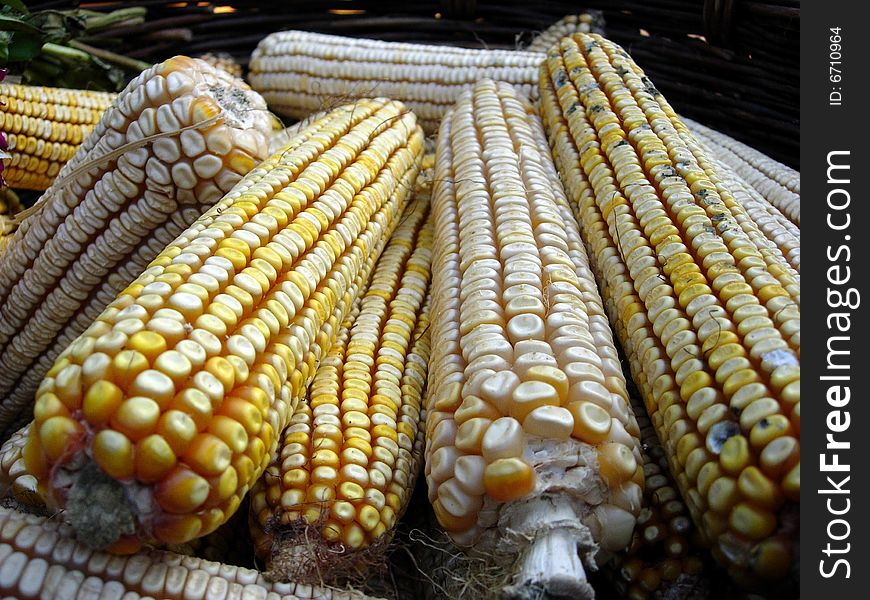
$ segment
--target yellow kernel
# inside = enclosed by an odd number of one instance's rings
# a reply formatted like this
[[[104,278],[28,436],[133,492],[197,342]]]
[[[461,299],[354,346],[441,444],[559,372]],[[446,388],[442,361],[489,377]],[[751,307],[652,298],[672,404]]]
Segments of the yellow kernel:
[[[182,516],[163,517],[154,527],[154,534],[156,538],[167,544],[183,544],[196,538],[201,532],[203,523],[201,518],[197,515],[186,515]]]
[[[141,396],[135,396],[122,402],[110,421],[112,427],[135,441],[139,440],[154,431],[160,416],[160,407],[153,399]]]
[[[610,433],[612,419],[608,412],[596,403],[580,401],[568,403],[567,408],[573,418],[573,428],[572,433],[575,438],[591,444],[598,444],[606,440]]]
[[[157,426],[157,433],[166,439],[170,446],[177,455],[182,455],[196,435],[198,430],[196,424],[192,418],[185,413],[178,410],[170,410],[161,416]]]
[[[184,454],[184,459],[194,470],[203,475],[210,476],[217,476],[231,464],[232,452],[227,444],[213,434],[205,433],[196,436],[189,445]]]
[[[61,416],[70,417],[69,409],[59,400],[55,394],[51,393],[44,393],[39,395],[34,405],[34,418],[39,424],[54,416]]]
[[[112,368],[114,375],[116,384],[122,389],[127,389],[141,372],[149,368],[149,363],[146,357],[142,354],[134,350],[123,350],[116,355],[112,362]]]
[[[746,502],[741,502],[731,511],[731,515],[729,521],[730,526],[739,533],[751,539],[763,539],[772,534],[776,527],[776,518],[774,514],[756,505]]]
[[[204,429],[212,418],[212,404],[207,395],[200,390],[195,388],[187,388],[175,395],[168,408],[184,412],[192,418],[196,425],[197,429]]]
[[[484,472],[484,483],[487,494],[496,501],[507,502],[525,496],[534,490],[536,478],[534,471],[529,464],[519,458],[501,458],[489,463]]]
[[[601,475],[608,483],[610,487],[614,487],[632,478],[637,467],[637,462],[632,452],[628,447],[621,443],[615,442],[607,442],[597,447],[598,453],[599,471]]]
[[[510,415],[519,421],[523,421],[530,412],[539,407],[544,406],[560,406],[560,398],[555,388],[548,383],[533,380],[524,382],[518,385],[514,390],[510,407]]]
[[[78,422],[66,416],[51,416],[39,426],[39,435],[41,446],[48,459],[53,462],[59,461],[78,442],[80,437],[84,434],[84,430]]]
[[[731,475],[738,475],[749,463],[751,458],[748,440],[740,434],[729,437],[722,446],[719,461],[725,472]]]
[[[171,513],[182,514],[192,512],[201,506],[208,497],[210,489],[208,482],[202,477],[184,466],[179,465],[158,483],[154,490],[154,498],[164,510]]]
[[[229,417],[222,415],[216,415],[208,425],[208,431],[222,440],[230,449],[233,453],[240,454],[246,450],[248,443],[248,435],[243,425],[234,420]]]
[[[134,476],[134,468],[133,445],[129,438],[119,432],[109,429],[104,429],[96,434],[92,443],[92,455],[95,462],[102,470],[115,479],[126,479]]]
[[[144,483],[152,483],[158,481],[171,471],[176,463],[176,456],[165,439],[158,435],[150,435],[136,443],[135,451],[136,473],[137,479]]]
[[[102,426],[109,422],[109,421],[123,401],[123,391],[111,381],[101,380],[91,386],[85,395],[82,407],[84,417],[93,425]]]
[[[205,370],[212,374],[223,386],[226,393],[232,390],[235,383],[235,371],[232,365],[226,358],[220,357],[212,357],[206,361]]]
[[[71,364],[64,368],[56,375],[54,383],[54,391],[60,401],[71,410],[80,408],[82,400],[82,387],[81,376],[82,368],[78,365]]]
[[[549,365],[534,365],[526,371],[524,379],[527,381],[539,381],[551,385],[556,391],[560,399],[560,403],[564,403],[567,399],[569,388],[569,381],[567,376],[563,370]]]
[[[141,330],[129,337],[127,341],[126,347],[131,350],[138,352],[146,358],[149,362],[153,361],[162,353],[167,349],[166,341],[163,337],[153,331]]]

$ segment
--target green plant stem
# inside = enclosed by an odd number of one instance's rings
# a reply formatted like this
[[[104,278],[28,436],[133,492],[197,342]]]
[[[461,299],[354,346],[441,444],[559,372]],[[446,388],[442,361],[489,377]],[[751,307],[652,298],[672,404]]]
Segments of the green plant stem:
[[[81,49],[47,42],[42,45],[42,52],[47,55],[67,61],[71,61],[83,63],[90,63],[91,59],[90,55]]]
[[[87,32],[91,32],[123,22],[129,19],[137,19],[136,25],[143,21],[148,9],[142,7],[131,7],[113,11],[113,12],[91,17],[87,17],[85,27]]]
[[[103,49],[94,47],[71,39],[68,43],[71,47],[82,51],[109,62],[133,71],[142,71],[151,67],[150,63],[131,58]]]

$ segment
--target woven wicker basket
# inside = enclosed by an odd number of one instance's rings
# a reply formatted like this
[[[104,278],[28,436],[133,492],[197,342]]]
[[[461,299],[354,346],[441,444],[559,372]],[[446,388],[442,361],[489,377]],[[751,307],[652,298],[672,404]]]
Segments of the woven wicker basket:
[[[271,32],[289,28],[390,40],[510,48],[527,45],[534,35],[566,14],[576,14],[587,8],[603,10],[608,37],[626,47],[678,111],[745,142],[796,169],[799,159],[799,0],[585,0],[581,5],[565,1],[512,1],[495,3],[461,0],[402,2],[395,0],[319,0],[272,2],[257,0],[220,0],[216,2],[168,2],[164,0],[135,0],[131,2],[110,1],[95,3],[54,1],[29,3],[33,10],[79,6],[106,11],[123,6],[147,6],[149,16],[144,26],[106,31],[103,35],[118,38],[121,52],[153,62],[180,53],[229,52],[243,65],[260,39]]]

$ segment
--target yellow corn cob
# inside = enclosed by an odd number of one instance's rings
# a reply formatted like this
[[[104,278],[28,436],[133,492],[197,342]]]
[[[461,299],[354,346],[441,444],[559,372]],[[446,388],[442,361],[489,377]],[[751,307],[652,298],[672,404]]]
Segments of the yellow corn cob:
[[[197,57],[216,68],[223,70],[235,77],[242,77],[242,68],[229,53],[221,52],[215,53],[208,52]]]
[[[800,226],[800,173],[772,159],[760,152],[728,136],[684,117],[682,119],[695,136],[721,161],[735,170],[739,176],[758,191],[761,195],[790,219],[795,225]]]
[[[541,124],[530,105],[507,84],[485,80],[461,96],[455,108],[446,116],[439,131],[433,204],[435,224],[432,301],[432,351],[426,427],[426,473],[429,495],[439,521],[459,545],[472,546],[514,567],[511,592],[519,597],[532,590],[582,597],[592,597],[580,556],[594,569],[596,549],[611,552],[627,547],[640,505],[643,477],[636,421],[629,407],[625,382],[604,311],[579,238],[578,225],[569,212],[545,144]]]
[[[591,14],[585,13],[577,15],[567,15],[556,22],[538,35],[533,39],[525,50],[531,52],[545,53],[551,47],[563,37],[569,36],[576,32],[588,33],[593,30],[595,19]]]
[[[66,162],[70,160],[80,146],[100,120],[106,109],[115,101],[116,93],[0,83],[0,102],[6,105],[0,111],[0,130],[7,136],[9,157],[4,164],[3,175],[10,187],[41,191],[47,189]]]
[[[600,37],[576,34],[551,50],[541,72],[541,107],[558,168],[576,206],[610,317],[628,354],[631,368],[691,516],[717,559],[729,566],[732,576],[746,582],[755,577],[782,578],[791,566],[799,489],[799,350],[799,289],[786,263],[769,250],[765,239],[724,186],[715,184],[716,174],[702,149],[654,86],[621,48]]]
[[[380,259],[353,323],[348,321],[328,357],[322,361],[309,392],[286,430],[279,453],[253,493],[253,516],[269,535],[257,543],[258,552],[267,559],[272,575],[284,579],[333,578],[336,566],[342,562],[344,551],[354,551],[388,539],[408,502],[422,457],[421,402],[429,356],[428,318],[424,301],[427,293],[431,261],[432,229],[425,219],[429,211],[428,198],[418,198],[402,219]]]
[[[72,528],[57,519],[24,514],[7,508],[0,507],[0,592],[6,597],[63,599],[85,597],[179,600],[193,598],[256,598],[272,600],[377,600],[359,593],[297,583],[269,583],[259,571],[163,551],[150,551],[127,557],[93,550],[75,540]]]
[[[160,250],[236,184],[266,153],[270,122],[262,98],[242,83],[198,60],[176,57],[143,72],[121,93],[76,154],[17,229],[0,260],[0,427],[6,435],[30,419],[29,409],[39,382],[57,357],[146,266]]]
[[[287,31],[270,34],[261,41],[251,58],[249,79],[253,87],[264,95],[273,111],[300,119],[335,102],[341,103],[374,94],[387,96],[403,102],[417,114],[425,131],[431,133],[437,130],[439,120],[462,92],[484,77],[510,82],[527,94],[536,94],[537,68],[543,58],[543,54],[506,50],[488,50],[399,43],[327,35],[301,31]]]
[[[129,553],[147,539],[178,544],[211,532],[233,514],[268,462],[301,394],[344,315],[334,313],[371,253],[402,209],[422,153],[423,137],[413,115],[400,104],[379,98],[336,110],[322,126],[303,129],[284,149],[263,162],[171,244],[147,268],[58,359],[39,388],[34,412],[35,422],[24,453],[27,467],[37,476],[51,508],[64,507],[66,516],[87,543]]]

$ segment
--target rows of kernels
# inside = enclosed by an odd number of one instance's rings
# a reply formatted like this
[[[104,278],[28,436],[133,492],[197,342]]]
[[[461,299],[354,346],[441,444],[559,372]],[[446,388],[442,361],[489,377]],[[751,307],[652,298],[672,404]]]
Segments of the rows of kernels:
[[[276,477],[267,482],[267,500],[281,525],[292,525],[301,521],[317,528],[325,541],[340,543],[350,550],[371,544],[393,528],[409,494],[420,456],[413,454],[420,420],[422,386],[402,389],[404,379],[420,368],[419,352],[428,351],[428,339],[415,342],[411,337],[416,331],[428,285],[431,257],[431,227],[424,225],[429,203],[420,199],[410,207],[382,253],[360,304],[360,312],[321,365],[301,409],[305,416],[285,432]],[[419,384],[425,383],[425,371],[414,380]],[[261,525],[266,525],[262,517],[270,513],[259,512]]]
[[[770,536],[783,495],[765,498],[753,492],[738,505],[720,502],[722,486],[704,486],[726,463],[734,474],[747,473],[780,484],[789,499],[797,500],[799,457],[796,437],[799,425],[798,359],[799,339],[794,327],[799,314],[785,290],[771,283],[763,260],[737,227],[721,232],[725,242],[716,241],[710,218],[721,224],[733,218],[716,198],[714,189],[673,130],[674,115],[664,116],[654,88],[638,76],[625,55],[598,37],[576,36],[551,52],[542,73],[542,106],[563,176],[580,208],[587,242],[595,257],[609,311],[626,348],[642,361],[632,360],[632,371],[650,382],[644,393],[646,404],[667,451],[688,508],[710,542],[717,542],[721,558],[726,550],[742,566],[749,565],[755,572],[775,576],[783,573],[783,540]],[[763,474],[749,463],[763,454],[771,456],[781,444],[793,451],[777,453]],[[766,450],[766,445],[781,437],[785,440]],[[751,522],[765,525],[756,529],[744,526]],[[652,173],[655,185],[644,179]]]
[[[10,187],[43,191],[47,189],[64,165],[74,154],[79,146],[88,135],[117,96],[113,93],[2,83],[0,87],[0,100],[5,106],[0,115],[0,127],[7,139],[10,157],[4,163],[4,177]]]
[[[237,77],[242,77],[243,74],[241,65],[228,53],[220,52],[215,53],[209,52],[198,56],[198,58],[218,69],[222,69],[231,75]]]
[[[718,158],[712,148],[705,143],[706,157],[704,168],[710,178],[715,184],[720,195],[730,192],[735,200],[743,207],[749,219],[756,224],[758,228],[768,240],[767,244],[773,253],[782,255],[790,274],[798,283],[799,292],[800,260],[800,229],[747,183],[729,166]]]
[[[722,181],[712,162],[688,128],[676,114],[662,95],[644,77],[643,71],[635,64],[626,62],[620,52],[605,41],[601,46],[618,70],[631,69],[646,86],[646,90],[657,103],[661,112],[654,111],[654,118],[664,115],[668,118],[679,139],[702,170],[704,175],[715,187],[716,192],[730,215],[749,239],[763,259],[767,270],[795,302],[800,303],[799,275],[787,261],[782,251],[774,241],[766,238],[762,232],[760,226],[750,217],[742,203],[737,201],[730,186],[721,185]],[[712,202],[707,197],[710,188],[701,188],[696,192],[701,201],[707,203]],[[728,233],[733,224],[717,220],[715,224],[720,227],[721,233]],[[714,214],[712,218],[716,219],[718,215]]]
[[[563,37],[569,36],[576,32],[590,33],[593,30],[594,20],[593,16],[587,13],[583,13],[578,15],[568,15],[559,20],[535,37],[526,49],[527,51],[545,53],[554,44]]]
[[[796,225],[800,227],[800,173],[768,157],[762,153],[728,136],[685,118],[685,123],[704,145],[711,149],[719,160],[733,168],[741,178],[758,191],[763,197],[784,214]]]
[[[602,334],[603,316],[591,276],[581,281],[582,271],[572,259],[578,249],[565,227],[566,214],[554,196],[549,154],[540,152],[538,145],[543,136],[527,102],[520,100],[509,85],[485,81],[463,95],[439,132],[433,209],[436,219],[436,252],[433,267],[433,339],[440,341],[433,350],[427,417],[426,474],[430,497],[440,522],[461,543],[470,543],[479,535],[478,512],[487,498],[503,503],[526,496],[536,488],[536,465],[526,446],[531,439],[572,440],[597,445],[603,486],[615,488],[636,476],[636,424],[628,406],[624,380],[610,336]]]
[[[47,597],[56,598],[71,598],[90,595],[123,598],[160,598],[167,599],[225,597],[228,593],[235,596],[284,600],[297,600],[301,598],[316,598],[324,600],[366,600],[370,598],[360,593],[291,582],[277,583],[267,581],[263,574],[255,570],[169,552],[152,550],[128,557],[93,550],[75,540],[73,529],[58,519],[28,515],[6,508],[0,508],[0,590],[6,597],[25,598]]]
[[[312,430],[312,418],[310,405],[301,398],[297,403],[287,427],[282,432],[279,447],[263,476],[254,485],[251,492],[251,505],[249,525],[255,551],[260,558],[268,560],[271,555],[273,539],[266,531],[275,525],[276,507],[281,505],[285,477],[292,482],[298,477],[308,479],[308,452]],[[360,295],[364,292],[374,266],[374,259],[382,250],[386,241],[385,237],[370,257],[365,268],[360,272],[354,286],[344,297],[335,314],[344,316],[340,326],[332,332],[328,354],[323,357],[306,390],[309,395],[311,390],[328,384],[328,370],[324,367],[341,362],[340,355],[346,345],[349,328],[359,311]],[[289,522],[301,518],[301,513],[284,512],[281,517]],[[296,466],[301,453],[304,461],[298,471]],[[289,464],[284,461],[294,455]]]
[[[212,205],[265,156],[269,125],[263,100],[243,84],[201,62],[179,57],[152,67],[135,78],[106,111],[102,119],[39,202],[41,208],[22,223],[0,261],[0,399],[0,424],[5,429],[21,420],[41,380],[62,349],[88,326],[97,313],[144,269],[157,253],[201,214],[204,207]],[[158,134],[166,135],[142,146],[143,137]],[[117,160],[107,161],[105,156],[126,147]]]
[[[704,560],[695,544],[696,533],[687,508],[680,495],[667,467],[667,453],[659,442],[655,429],[647,416],[644,406],[633,398],[632,403],[640,427],[643,450],[643,470],[645,481],[641,510],[630,547],[623,553],[618,554],[608,570],[619,592],[631,600],[646,600],[657,592],[664,593],[683,575],[701,577],[704,567]]]
[[[261,92],[275,111],[296,118],[305,118],[336,98],[346,101],[375,94],[389,97],[403,102],[417,114],[426,133],[435,133],[440,120],[462,91],[470,88],[483,77],[510,82],[526,95],[536,94],[536,69],[542,58],[541,53],[503,50],[488,50],[389,42],[334,36],[301,31],[286,31],[271,34],[261,41],[251,58],[249,78],[254,88]]]
[[[38,422],[30,441],[44,451],[43,460],[54,464],[63,449],[73,449],[84,423],[96,430],[90,449],[95,462],[105,471],[149,485],[162,512],[153,528],[155,538],[175,542],[208,533],[234,512],[246,492],[265,467],[320,355],[310,349],[323,345],[330,335],[324,324],[351,285],[368,256],[401,209],[422,147],[422,133],[398,103],[371,100],[354,112],[336,111],[335,120],[290,151],[276,154],[251,172],[237,187],[156,258],[146,270],[59,359],[40,388],[39,399],[57,397],[67,412]],[[33,466],[48,487],[47,464]],[[53,499],[62,504],[65,489],[53,488]],[[82,416],[67,414],[81,406]],[[93,409],[86,406],[93,395]]]

